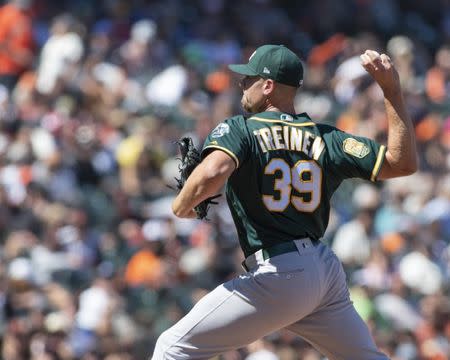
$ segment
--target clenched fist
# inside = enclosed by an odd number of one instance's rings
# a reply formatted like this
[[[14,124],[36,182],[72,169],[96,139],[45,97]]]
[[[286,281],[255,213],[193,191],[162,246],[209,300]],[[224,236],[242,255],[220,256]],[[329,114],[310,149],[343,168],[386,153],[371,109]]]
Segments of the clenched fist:
[[[360,56],[362,65],[365,69],[379,85],[385,94],[393,94],[400,91],[400,82],[398,73],[388,55],[384,54],[380,55],[377,51],[371,50],[367,50]]]

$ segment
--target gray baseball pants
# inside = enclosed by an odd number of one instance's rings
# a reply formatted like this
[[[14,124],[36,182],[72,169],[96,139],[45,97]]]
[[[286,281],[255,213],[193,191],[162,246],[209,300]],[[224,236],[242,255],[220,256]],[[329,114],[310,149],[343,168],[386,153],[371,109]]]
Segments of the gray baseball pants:
[[[187,315],[158,338],[152,360],[208,359],[218,354],[244,346],[281,328],[285,328],[299,335],[331,360],[386,360],[387,356],[378,351],[366,326],[355,310],[350,300],[344,271],[340,262],[330,248],[324,244],[313,245],[309,239],[294,240],[298,251],[283,254],[264,260],[260,251],[246,259],[246,265],[250,271],[219,286],[199,301]]]

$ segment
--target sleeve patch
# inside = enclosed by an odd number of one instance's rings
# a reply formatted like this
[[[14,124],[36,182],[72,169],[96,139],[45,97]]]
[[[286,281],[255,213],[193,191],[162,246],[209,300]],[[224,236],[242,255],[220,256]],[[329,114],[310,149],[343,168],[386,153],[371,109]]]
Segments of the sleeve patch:
[[[343,151],[347,153],[358,158],[363,158],[369,154],[370,150],[368,146],[362,142],[360,142],[353,138],[348,138],[343,141]]]
[[[230,131],[229,125],[225,123],[221,123],[216,126],[216,127],[211,133],[211,137],[214,138],[218,138],[224,136],[224,135],[229,133]]]

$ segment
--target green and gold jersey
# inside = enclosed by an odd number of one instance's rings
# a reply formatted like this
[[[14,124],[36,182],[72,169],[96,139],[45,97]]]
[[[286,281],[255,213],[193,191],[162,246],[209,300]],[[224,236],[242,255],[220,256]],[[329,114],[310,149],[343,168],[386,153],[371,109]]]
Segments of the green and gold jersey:
[[[350,135],[331,126],[313,123],[306,113],[293,116],[278,112],[263,112],[250,117],[236,116],[228,119],[218,125],[207,137],[202,153],[203,158],[211,151],[218,149],[230,155],[236,163],[237,168],[227,181],[226,196],[237,230],[241,246],[246,257],[262,248],[270,247],[277,243],[305,237],[318,239],[322,237],[328,224],[330,207],[330,197],[345,178],[359,178],[375,181],[384,159],[385,147],[369,139]]]

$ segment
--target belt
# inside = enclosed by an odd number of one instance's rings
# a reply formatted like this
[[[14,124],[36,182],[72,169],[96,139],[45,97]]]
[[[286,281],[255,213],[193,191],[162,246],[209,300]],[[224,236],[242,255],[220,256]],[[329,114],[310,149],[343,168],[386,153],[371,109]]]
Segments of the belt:
[[[293,241],[288,241],[290,242],[285,242],[274,245],[271,247],[264,249],[262,249],[262,253],[264,260],[266,260],[272,257],[286,253],[291,252],[297,251],[297,247]]]
[[[258,262],[258,259],[266,260],[273,257],[287,253],[292,252],[296,252],[300,251],[298,246],[303,246],[303,248],[306,248],[308,242],[311,245],[316,246],[319,242],[319,240],[314,240],[307,238],[302,239],[284,242],[276,244],[268,248],[265,248],[257,251],[253,254],[247,257],[242,263],[242,267],[247,271],[249,271],[248,260],[250,260]],[[295,243],[298,242],[298,244]]]

